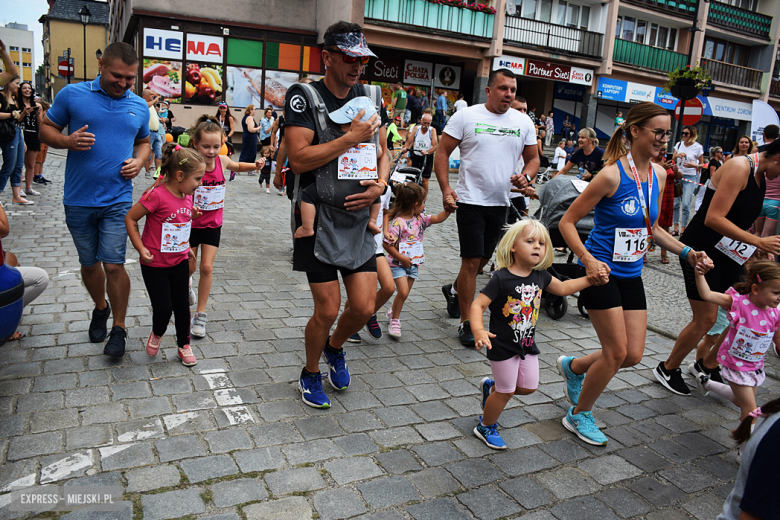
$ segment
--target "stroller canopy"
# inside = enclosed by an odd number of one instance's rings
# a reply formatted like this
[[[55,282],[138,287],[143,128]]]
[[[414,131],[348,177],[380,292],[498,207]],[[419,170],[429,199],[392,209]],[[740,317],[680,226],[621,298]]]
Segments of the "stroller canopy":
[[[572,182],[572,178],[564,175],[558,175],[540,188],[539,196],[540,206],[533,216],[540,221],[549,229],[557,229],[562,217],[580,193]],[[593,210],[583,218],[575,225],[580,234],[588,234],[594,227],[594,212]]]

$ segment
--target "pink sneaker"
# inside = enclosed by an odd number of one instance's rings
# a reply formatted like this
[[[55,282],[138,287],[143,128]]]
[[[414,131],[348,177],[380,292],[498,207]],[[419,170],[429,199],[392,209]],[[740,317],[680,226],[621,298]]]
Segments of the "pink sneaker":
[[[190,345],[186,345],[183,347],[178,349],[178,354],[184,366],[193,366],[197,364],[197,360],[192,352]]]
[[[400,319],[391,319],[390,322],[388,333],[392,338],[397,339],[401,338],[401,326]]]
[[[154,357],[158,354],[161,342],[162,337],[154,335],[153,331],[150,331],[150,334],[146,344],[146,352],[149,356]]]
[[[392,320],[392,309],[388,309],[386,312],[386,313],[388,320]]]

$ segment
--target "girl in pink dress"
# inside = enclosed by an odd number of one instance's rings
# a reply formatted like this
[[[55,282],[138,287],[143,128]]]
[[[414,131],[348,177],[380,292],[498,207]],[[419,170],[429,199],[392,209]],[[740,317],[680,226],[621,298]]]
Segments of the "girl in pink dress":
[[[780,337],[778,330],[780,326],[780,265],[772,261],[757,261],[750,265],[743,281],[728,289],[725,294],[711,291],[705,277],[697,271],[696,280],[699,293],[705,301],[717,304],[727,311],[729,327],[724,333],[725,337],[718,350],[712,349],[708,357],[716,357],[721,366],[721,376],[729,385],[725,385],[710,380],[705,374],[698,374],[697,385],[702,394],[712,391],[739,406],[741,411],[740,420],[745,420],[756,408],[755,394],[758,386],[762,384],[766,377],[763,369],[765,353]],[[710,366],[715,364],[712,358]]]
[[[158,180],[142,196],[125,217],[125,224],[132,244],[139,253],[142,276],[152,304],[152,329],[146,344],[146,351],[149,356],[155,357],[159,350],[162,337],[166,331],[171,315],[175,317],[176,335],[179,357],[185,366],[194,366],[197,361],[190,348],[188,290],[189,269],[188,258],[191,253],[189,245],[192,219],[199,214],[193,207],[193,194],[200,184],[205,172],[205,162],[199,153],[172,143],[166,143],[163,148],[163,157]],[[143,235],[139,233],[138,221],[146,217]]]

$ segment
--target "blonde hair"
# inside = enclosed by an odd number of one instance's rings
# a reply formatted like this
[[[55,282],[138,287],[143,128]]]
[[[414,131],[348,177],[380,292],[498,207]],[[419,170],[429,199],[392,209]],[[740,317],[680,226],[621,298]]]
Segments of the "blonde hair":
[[[627,150],[626,145],[623,140],[624,134],[627,143],[632,144],[633,137],[630,131],[632,126],[637,126],[642,127],[651,119],[655,117],[662,116],[671,117],[666,109],[651,102],[641,102],[630,109],[622,126],[617,128],[613,133],[606,147],[603,158],[606,165],[614,165],[620,158],[620,157],[627,154]]]
[[[689,126],[687,125],[683,127],[683,131],[687,129],[690,133],[689,139],[685,141],[687,147],[688,143],[692,144],[697,140],[698,136],[697,130],[695,126]]]
[[[538,264],[533,267],[534,270],[544,270],[551,266],[553,262],[553,247],[549,233],[547,229],[540,221],[532,219],[524,219],[506,227],[506,232],[497,247],[496,253],[498,269],[502,269],[510,267],[514,261],[512,249],[517,239],[526,227],[530,226],[531,238],[537,237],[541,234],[545,247],[545,254]]]
[[[594,146],[598,146],[599,141],[598,141],[596,133],[591,127],[586,127],[581,129],[578,133],[579,136],[584,137],[590,140],[594,145]]]

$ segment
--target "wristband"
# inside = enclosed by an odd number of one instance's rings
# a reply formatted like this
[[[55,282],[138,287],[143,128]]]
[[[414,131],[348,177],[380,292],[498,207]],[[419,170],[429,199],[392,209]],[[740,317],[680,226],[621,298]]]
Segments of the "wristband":
[[[388,184],[386,180],[380,178],[375,182],[383,184],[386,188],[388,185]]]
[[[692,248],[688,246],[685,246],[681,251],[679,255],[680,259],[684,260],[682,261],[687,261],[687,256],[692,250]]]
[[[527,174],[524,175],[524,176],[527,181],[527,182],[529,186],[532,185],[532,181],[531,177]]]

